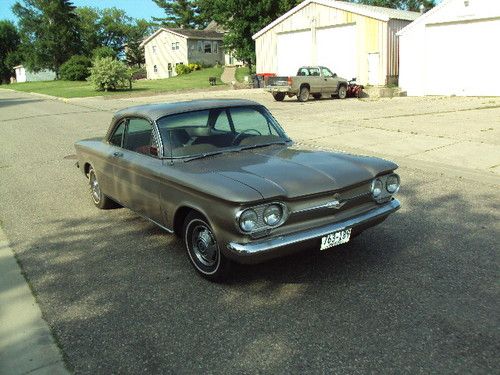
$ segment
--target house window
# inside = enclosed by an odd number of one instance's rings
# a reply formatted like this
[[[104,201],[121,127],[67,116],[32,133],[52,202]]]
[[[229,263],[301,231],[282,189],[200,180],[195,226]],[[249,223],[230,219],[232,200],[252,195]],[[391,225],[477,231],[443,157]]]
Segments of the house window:
[[[152,47],[152,53],[155,54],[156,54],[156,47],[154,44]]]
[[[155,74],[156,72],[157,74],[158,70],[157,65],[154,65],[153,69]]]
[[[172,45],[172,50],[179,50],[179,42],[173,42]]]
[[[198,46],[198,52],[203,52],[203,42],[201,41],[199,41],[197,42]]]
[[[214,41],[212,45],[212,53],[218,53],[218,42],[216,41]]]
[[[205,41],[204,44],[204,53],[212,53],[212,43],[209,41]]]

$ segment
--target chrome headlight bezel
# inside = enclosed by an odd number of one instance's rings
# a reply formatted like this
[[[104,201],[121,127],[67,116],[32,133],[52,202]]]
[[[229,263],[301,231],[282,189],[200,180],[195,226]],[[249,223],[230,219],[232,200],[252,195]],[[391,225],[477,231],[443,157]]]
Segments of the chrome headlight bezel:
[[[400,178],[398,174],[394,173],[389,175],[386,178],[385,184],[385,188],[388,193],[392,195],[397,193],[399,191],[400,187]],[[397,186],[393,189],[388,187],[391,185],[395,185]],[[390,180],[392,179],[396,179],[396,181],[395,183]]]
[[[236,225],[239,231],[244,234],[251,234],[264,231],[269,230],[276,228],[280,226],[287,220],[288,216],[288,211],[287,207],[284,203],[280,202],[270,202],[268,203],[249,207],[239,210],[236,214]],[[278,206],[281,210],[281,216],[279,220],[273,225],[268,224],[265,219],[264,212],[269,208],[274,206]],[[250,230],[244,230],[241,224],[241,219],[244,214],[250,211],[256,212],[257,218],[257,222],[255,226]]]
[[[275,204],[270,204],[264,209],[263,213],[263,217],[264,223],[265,223],[271,227],[275,227],[276,225],[280,223],[283,217],[283,209],[281,205]],[[270,216],[274,214],[267,212],[272,210],[277,210],[279,211],[278,215],[277,220],[273,221],[271,217],[271,223],[270,220]]]
[[[240,213],[238,216],[237,220],[239,228],[244,232],[249,233],[253,231],[258,224],[258,216],[254,209],[250,208],[248,208]],[[254,224],[252,228],[246,229],[244,228],[243,221],[247,215],[254,215],[255,219],[253,220]]]

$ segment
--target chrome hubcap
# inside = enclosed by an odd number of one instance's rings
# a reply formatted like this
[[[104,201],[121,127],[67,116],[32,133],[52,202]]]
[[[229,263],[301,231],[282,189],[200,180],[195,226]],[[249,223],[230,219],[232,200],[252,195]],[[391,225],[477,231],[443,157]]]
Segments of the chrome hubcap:
[[[91,170],[89,178],[91,191],[92,198],[96,204],[98,204],[100,200],[100,188],[94,172],[92,171]]]
[[[217,244],[215,239],[210,229],[203,225],[198,225],[192,230],[191,240],[193,252],[197,259],[204,265],[210,267],[216,265],[217,261]]]

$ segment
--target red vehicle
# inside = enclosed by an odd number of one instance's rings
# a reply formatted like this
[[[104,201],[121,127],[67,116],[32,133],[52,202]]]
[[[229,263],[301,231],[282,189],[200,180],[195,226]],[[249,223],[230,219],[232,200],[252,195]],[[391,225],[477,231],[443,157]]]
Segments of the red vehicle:
[[[356,83],[356,78],[352,78],[349,82],[348,80],[347,93],[347,97],[354,97],[359,98],[364,88],[364,86]]]

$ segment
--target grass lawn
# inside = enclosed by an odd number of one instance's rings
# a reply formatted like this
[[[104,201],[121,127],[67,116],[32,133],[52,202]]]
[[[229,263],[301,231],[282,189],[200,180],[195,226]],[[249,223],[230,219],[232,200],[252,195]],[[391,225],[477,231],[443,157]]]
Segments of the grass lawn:
[[[26,92],[32,92],[60,97],[67,98],[118,95],[144,95],[167,92],[184,90],[208,88],[210,87],[208,80],[209,77],[214,76],[218,78],[217,85],[224,85],[220,80],[223,68],[207,68],[187,74],[167,79],[151,80],[141,80],[133,82],[133,90],[121,90],[112,92],[96,91],[92,88],[91,84],[87,82],[73,81],[54,81],[36,82],[18,83],[2,86],[0,88],[6,88]]]
[[[249,83],[251,83],[251,75],[255,73],[253,70],[252,73],[248,67],[237,67],[236,69],[235,76],[237,81],[241,83],[244,83],[244,78],[245,76],[249,76]]]

